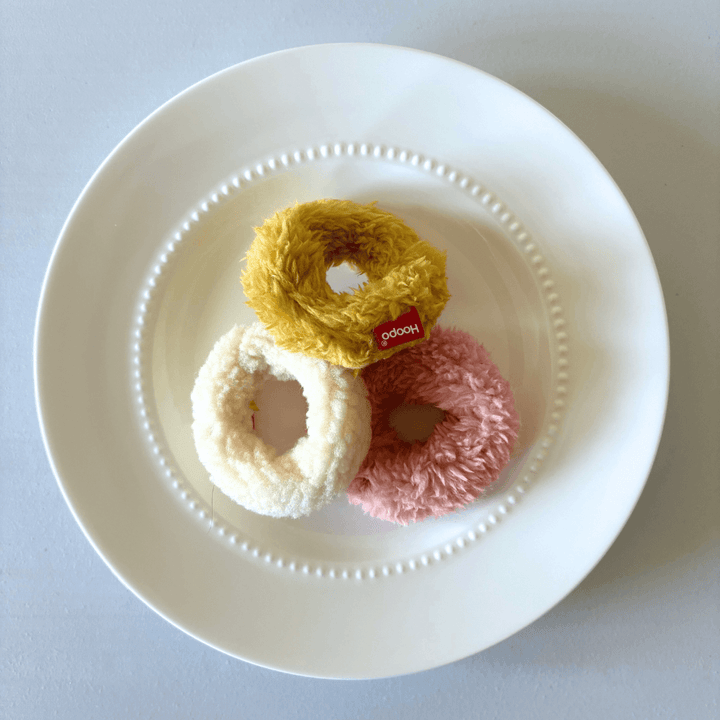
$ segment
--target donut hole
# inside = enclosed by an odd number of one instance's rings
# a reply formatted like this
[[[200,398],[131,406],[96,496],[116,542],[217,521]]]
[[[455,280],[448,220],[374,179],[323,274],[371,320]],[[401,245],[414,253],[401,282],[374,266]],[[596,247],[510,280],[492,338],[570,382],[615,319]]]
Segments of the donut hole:
[[[397,433],[399,438],[407,443],[424,442],[432,435],[436,425],[444,420],[446,415],[443,410],[432,404],[413,404],[403,403],[396,407],[390,412],[388,420],[389,424]]]
[[[256,434],[268,445],[273,447],[279,455],[286,454],[307,431],[306,421],[308,405],[301,386],[296,380],[282,381],[270,376],[256,395],[255,402],[260,410],[254,412]]]
[[[364,273],[360,273],[347,262],[343,262],[328,268],[326,272],[326,281],[335,294],[353,293],[355,289],[361,287],[368,282],[368,278]]]

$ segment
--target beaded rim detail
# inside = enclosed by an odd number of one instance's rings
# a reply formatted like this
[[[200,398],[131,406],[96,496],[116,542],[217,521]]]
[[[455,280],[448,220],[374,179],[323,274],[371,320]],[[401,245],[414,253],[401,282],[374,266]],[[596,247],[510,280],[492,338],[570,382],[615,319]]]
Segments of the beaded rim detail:
[[[274,568],[303,576],[344,581],[378,580],[422,570],[467,550],[503,520],[522,499],[535,478],[555,439],[565,410],[569,376],[569,338],[560,296],[536,241],[502,200],[493,192],[461,171],[416,152],[380,144],[338,142],[280,154],[246,168],[218,187],[190,213],[160,250],[139,295],[131,340],[131,380],[141,425],[153,456],[166,481],[189,511],[222,541],[241,552],[246,559]],[[151,323],[150,312],[157,302],[159,285],[185,235],[207,214],[240,191],[270,175],[310,162],[342,156],[372,161],[387,161],[416,168],[447,182],[483,205],[493,216],[524,256],[538,283],[549,326],[554,332],[554,348],[553,369],[555,385],[551,398],[551,409],[531,455],[527,458],[519,478],[485,519],[457,536],[454,540],[410,557],[384,562],[314,562],[285,556],[245,538],[239,530],[215,518],[213,510],[180,475],[163,445],[159,425],[147,397],[148,328]]]

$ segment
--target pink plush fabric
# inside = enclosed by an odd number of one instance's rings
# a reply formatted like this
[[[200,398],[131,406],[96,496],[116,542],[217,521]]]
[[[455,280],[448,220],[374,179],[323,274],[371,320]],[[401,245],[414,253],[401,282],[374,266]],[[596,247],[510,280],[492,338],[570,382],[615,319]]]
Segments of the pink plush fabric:
[[[484,489],[496,480],[507,463],[517,437],[519,423],[511,390],[483,347],[465,332],[435,326],[427,341],[366,367],[361,374],[367,386],[372,409],[372,440],[368,454],[348,489],[348,499],[372,516],[404,525],[433,516],[443,516],[477,499]],[[445,411],[445,418],[437,424],[426,442],[404,442],[389,422],[390,412],[402,403],[419,405],[432,404]]]

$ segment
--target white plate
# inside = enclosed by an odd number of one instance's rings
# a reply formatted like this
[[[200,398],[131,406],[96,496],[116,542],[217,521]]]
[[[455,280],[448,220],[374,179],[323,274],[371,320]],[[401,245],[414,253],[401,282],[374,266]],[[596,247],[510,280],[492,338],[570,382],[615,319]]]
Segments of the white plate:
[[[162,106],[123,141],[89,182],[62,231],[46,277],[36,327],[35,367],[38,407],[48,455],[68,504],[92,544],[119,578],[153,609],[187,633],[231,655],[288,672],[327,677],[381,677],[432,668],[482,650],[526,626],[569,593],[601,558],[625,523],[646,480],[661,432],[668,384],[668,338],[661,289],[645,239],[623,196],[593,155],[553,116],[518,91],[475,69],[419,51],[370,45],[328,45],[287,51],[246,62],[203,81]],[[403,529],[366,517],[343,499],[302,521],[272,520],[243,511],[213,491],[196,456],[190,431],[190,387],[214,340],[236,323],[251,321],[237,276],[255,226],[278,208],[322,196],[379,202],[447,251],[451,299],[440,321],[472,332],[486,346],[514,389],[522,422],[519,448],[495,491],[463,512]]]

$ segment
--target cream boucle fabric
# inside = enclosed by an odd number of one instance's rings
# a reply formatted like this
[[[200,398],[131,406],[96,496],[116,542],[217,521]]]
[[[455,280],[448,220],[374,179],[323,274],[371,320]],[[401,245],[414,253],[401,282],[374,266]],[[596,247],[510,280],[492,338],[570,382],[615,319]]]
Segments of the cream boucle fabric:
[[[350,371],[318,359],[288,352],[276,346],[272,337],[259,322],[247,327],[237,326],[218,340],[199,373],[192,392],[193,422],[192,429],[199,457],[217,487],[235,502],[254,512],[275,517],[300,517],[322,507],[349,485],[368,451],[370,440],[370,408],[364,383]],[[266,380],[272,376],[282,381],[296,379],[302,387],[308,405],[307,435],[299,439],[292,449],[280,456],[253,432],[251,403]]]

